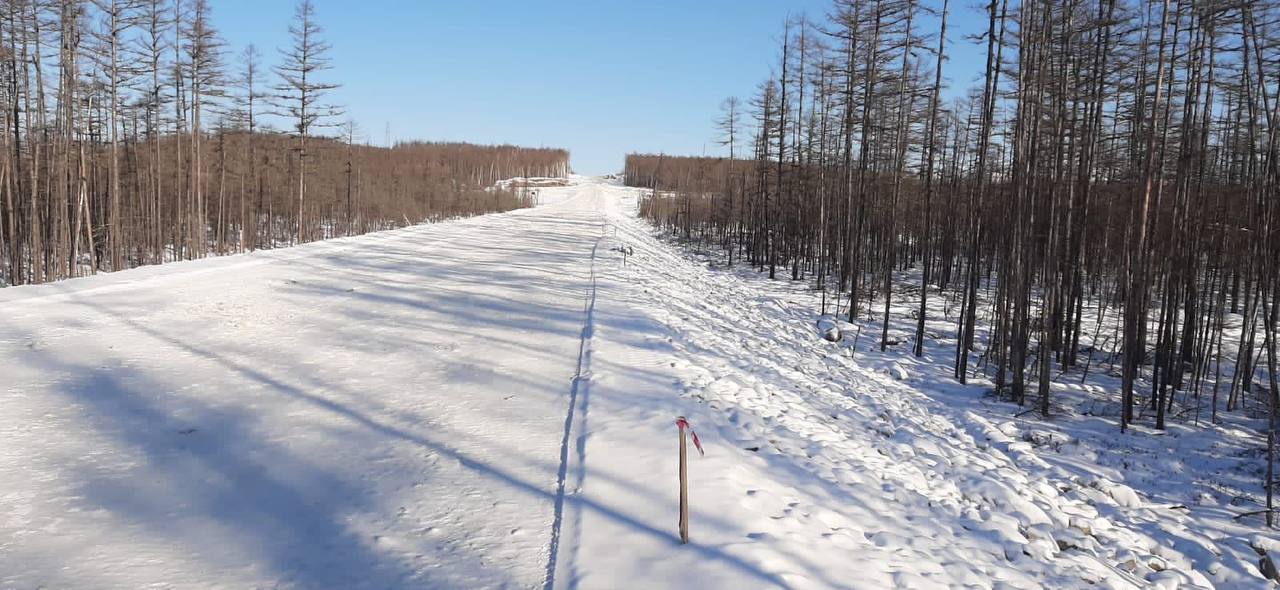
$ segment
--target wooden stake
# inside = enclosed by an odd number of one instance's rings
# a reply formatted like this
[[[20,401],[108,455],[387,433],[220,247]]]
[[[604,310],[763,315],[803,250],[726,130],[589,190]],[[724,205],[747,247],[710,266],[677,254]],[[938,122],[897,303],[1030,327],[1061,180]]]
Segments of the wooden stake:
[[[684,428],[679,428],[679,498],[679,524],[681,543],[688,544],[688,505],[687,482],[687,460],[686,437]]]

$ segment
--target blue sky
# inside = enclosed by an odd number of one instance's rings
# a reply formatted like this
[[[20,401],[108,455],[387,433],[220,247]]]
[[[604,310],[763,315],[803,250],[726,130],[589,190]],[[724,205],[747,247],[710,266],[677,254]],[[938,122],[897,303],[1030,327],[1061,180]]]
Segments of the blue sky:
[[[621,170],[624,154],[633,151],[681,154],[719,154],[712,122],[725,96],[748,97],[776,61],[782,24],[788,14],[824,18],[831,0],[315,0],[317,17],[333,47],[330,80],[344,85],[333,93],[374,145],[383,143],[387,123],[394,139],[454,140],[569,148],[575,171],[594,175]],[[223,0],[213,2],[214,20],[229,45],[228,56],[237,56],[245,43],[256,43],[269,64],[279,59],[276,48],[285,46],[294,6],[290,0]],[[971,0],[953,0],[950,37],[954,54],[947,73],[958,93],[981,68],[982,50],[959,36],[985,29],[981,7]]]

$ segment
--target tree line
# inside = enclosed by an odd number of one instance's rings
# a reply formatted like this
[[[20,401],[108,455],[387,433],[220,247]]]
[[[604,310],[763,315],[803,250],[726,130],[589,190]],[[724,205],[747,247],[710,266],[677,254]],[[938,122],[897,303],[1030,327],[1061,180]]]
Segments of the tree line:
[[[507,210],[530,204],[523,192],[492,189],[497,180],[518,176],[564,176],[569,156],[565,150],[416,142],[374,148],[329,95],[339,86],[327,78],[331,52],[310,0],[298,2],[290,29],[290,45],[279,50],[278,63],[268,68],[255,45],[232,54],[214,26],[208,0],[7,0],[0,5],[0,115],[0,285],[38,283],[141,265],[286,245],[449,217]]]
[[[729,158],[627,157],[626,182],[653,190],[642,203],[642,214],[673,232],[722,247],[727,254],[774,276],[785,275],[831,292],[849,318],[876,318],[880,349],[894,345],[888,329],[895,301],[908,303],[915,328],[911,348],[920,357],[929,336],[930,297],[954,303],[954,377],[962,383],[980,372],[990,378],[997,393],[1048,416],[1055,410],[1050,384],[1062,375],[1084,376],[1097,351],[1110,360],[1118,379],[1114,408],[1121,430],[1141,421],[1162,430],[1171,418],[1192,421],[1246,408],[1270,419],[1273,439],[1280,397],[1276,357],[1280,288],[1280,157],[1280,2],[1203,0],[993,0],[984,6],[983,28],[959,41],[947,25],[957,6],[946,0],[836,0],[825,20],[788,19],[772,75],[745,101],[726,99],[718,123]],[[986,68],[966,92],[945,92],[949,52],[960,41],[980,46]],[[895,283],[895,271],[918,269],[917,285]]]

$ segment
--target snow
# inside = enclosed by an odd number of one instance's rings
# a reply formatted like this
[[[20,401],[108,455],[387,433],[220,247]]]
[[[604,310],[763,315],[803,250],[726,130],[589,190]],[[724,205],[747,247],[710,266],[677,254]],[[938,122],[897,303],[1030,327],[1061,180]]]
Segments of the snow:
[[[0,354],[9,368],[0,403],[0,483],[0,587],[131,587],[167,583],[191,587],[523,587],[543,579],[566,395],[576,368],[591,243],[600,232],[586,196],[576,204],[418,227],[276,251],[145,269],[38,287],[5,290]]]
[[[563,187],[541,186],[537,208],[239,256],[151,267],[49,285],[0,290],[0,360],[7,368],[0,411],[0,587],[567,588],[816,588],[1267,587],[1257,557],[1280,542],[1233,517],[1229,498],[1204,482],[1233,487],[1253,475],[1259,459],[1231,456],[1244,435],[1229,427],[1173,427],[1167,436],[1117,435],[1101,416],[1076,415],[1045,423],[1016,415],[1015,408],[950,381],[945,338],[928,342],[923,360],[909,354],[908,324],[890,326],[902,344],[880,354],[878,338],[823,338],[863,330],[815,312],[818,295],[801,283],[764,280],[748,269],[729,270],[658,236],[634,214],[638,192],[604,180],[574,177]],[[701,435],[707,455],[690,457],[691,543],[681,546],[677,532],[676,417],[682,414]],[[1174,448],[1186,463],[1164,468]]]
[[[838,342],[843,339],[843,335],[837,322],[828,318],[822,318],[817,323],[817,328],[824,339],[830,342]]]

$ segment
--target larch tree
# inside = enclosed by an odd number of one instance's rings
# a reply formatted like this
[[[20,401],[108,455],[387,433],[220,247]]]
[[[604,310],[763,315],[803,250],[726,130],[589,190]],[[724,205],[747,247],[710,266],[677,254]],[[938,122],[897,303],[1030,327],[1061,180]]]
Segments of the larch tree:
[[[1275,361],[1280,273],[1280,176],[1279,3],[1170,0],[990,1],[970,40],[986,65],[954,102],[941,99],[951,3],[946,0],[834,0],[829,22],[818,27],[833,48],[828,55],[805,51],[809,35],[789,21],[780,40],[783,58],[752,102],[754,154],[728,162],[749,179],[738,191],[727,191],[725,158],[629,155],[624,176],[629,184],[655,189],[640,200],[641,215],[688,241],[713,241],[761,271],[789,267],[793,281],[813,271],[827,316],[827,288],[838,294],[834,315],[874,325],[885,353],[900,343],[891,327],[914,324],[913,355],[931,357],[930,339],[952,346],[955,379],[979,382],[993,394],[1048,417],[1070,379],[1108,384],[1096,407],[1125,430],[1133,424],[1220,422],[1225,412],[1265,419],[1266,455],[1275,459],[1280,410]],[[937,39],[911,36],[936,14]],[[925,329],[943,318],[954,323],[955,332]],[[1274,500],[1268,492],[1265,509],[1250,514],[1273,516]],[[1263,485],[1276,485],[1271,459]],[[915,269],[908,286],[894,276]]]
[[[112,270],[117,270],[125,267],[125,219],[122,210],[120,178],[120,131],[122,115],[121,91],[132,71],[124,62],[126,47],[124,36],[128,29],[136,24],[138,4],[135,0],[94,0],[101,17],[100,29],[96,33],[95,56],[98,62],[98,69],[106,77],[107,93],[107,133],[110,147],[108,197],[108,252]]]
[[[736,160],[736,150],[739,140],[742,113],[739,99],[735,97],[729,97],[720,104],[721,116],[714,121],[719,134],[717,144],[728,148],[729,154],[728,170],[723,181],[722,189],[725,197],[726,217],[731,220],[735,206],[735,185],[734,164]],[[728,248],[730,243],[726,238],[724,245],[727,249],[729,266],[733,264],[732,248]]]
[[[182,27],[184,60],[182,64],[190,93],[191,135],[190,186],[193,237],[192,250],[202,256],[208,249],[209,236],[208,227],[208,203],[206,198],[204,177],[205,171],[203,137],[204,133],[202,116],[207,103],[224,95],[222,50],[224,45],[211,23],[211,15],[207,0],[193,0],[188,18]]]
[[[259,111],[262,101],[270,97],[262,88],[261,56],[255,45],[251,43],[246,46],[241,54],[240,63],[241,68],[238,83],[239,89],[236,97],[241,109],[241,123],[247,132],[244,155],[248,165],[248,175],[242,175],[239,204],[241,229],[239,233],[240,249],[244,250],[250,241],[247,232],[252,234],[252,245],[259,248],[263,239],[258,228],[263,211],[263,194],[258,169],[256,136],[259,125]],[[247,192],[251,193],[253,208],[253,222],[250,223],[246,205]]]
[[[289,28],[292,45],[279,51],[283,62],[274,68],[281,82],[274,88],[278,93],[275,98],[283,116],[289,119],[297,139],[297,222],[296,241],[305,241],[307,157],[307,141],[316,129],[333,125],[332,120],[341,115],[342,111],[334,105],[324,102],[328,93],[340,85],[318,79],[332,67],[328,56],[331,46],[320,37],[324,29],[316,22],[314,6],[311,0],[301,0],[297,5],[293,22]]]
[[[266,87],[255,53],[244,67],[246,80],[224,80],[220,47],[207,0],[23,0],[0,4],[0,250],[0,286],[39,283],[136,266],[279,245],[296,235],[297,139],[274,133],[259,119]],[[499,180],[519,175],[562,176],[569,170],[566,150],[406,142],[396,147],[378,148],[335,141],[314,136],[315,115],[325,111],[314,99],[324,89],[309,72],[305,77],[307,148],[307,212],[314,226],[354,233],[527,206],[531,201],[512,190],[493,187]],[[312,73],[323,54],[312,35],[303,45],[306,70]],[[236,81],[236,101],[223,100],[224,86]],[[310,18],[302,30],[317,30]]]

